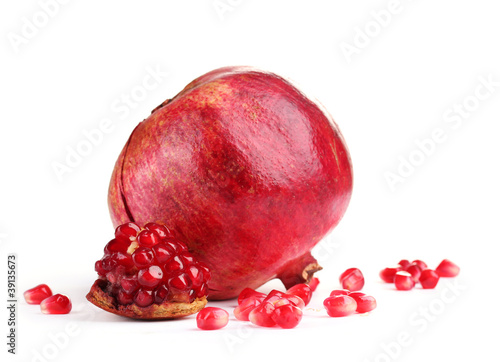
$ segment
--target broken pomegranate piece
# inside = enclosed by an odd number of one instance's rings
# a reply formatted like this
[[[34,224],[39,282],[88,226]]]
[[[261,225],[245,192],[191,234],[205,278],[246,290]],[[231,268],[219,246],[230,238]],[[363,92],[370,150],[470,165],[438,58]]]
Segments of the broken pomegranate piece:
[[[175,239],[171,231],[163,225],[148,222],[143,229],[133,223],[127,223],[117,227],[114,239],[107,244],[104,250],[104,256],[96,262],[95,267],[99,277],[95,282],[87,296],[88,300],[98,307],[112,313],[131,318],[148,320],[177,318],[196,313],[206,306],[208,288],[207,283],[211,275],[209,269],[190,254],[185,244]]]

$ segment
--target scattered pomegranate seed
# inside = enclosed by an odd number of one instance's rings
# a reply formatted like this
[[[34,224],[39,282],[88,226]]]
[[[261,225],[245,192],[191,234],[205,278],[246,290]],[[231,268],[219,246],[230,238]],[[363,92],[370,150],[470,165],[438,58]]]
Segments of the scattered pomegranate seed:
[[[402,269],[398,267],[393,267],[395,268],[386,268],[382,270],[381,270],[379,274],[382,280],[387,283],[392,283],[394,282],[394,278],[396,273]]]
[[[431,269],[426,269],[421,272],[421,274],[419,280],[421,284],[423,289],[431,289],[435,288],[438,282],[440,277],[438,273],[435,271]]]
[[[300,296],[286,293],[281,296],[281,300],[286,300],[293,305],[299,308],[299,309],[303,309],[305,307],[305,303],[301,297]]]
[[[140,232],[137,237],[137,240],[140,246],[151,248],[152,247],[160,242],[160,237],[157,232],[153,230],[149,230],[145,229]]]
[[[458,275],[460,271],[460,268],[454,263],[447,259],[445,259],[441,261],[441,262],[435,270],[440,277],[454,277]]]
[[[402,270],[406,270],[407,267],[411,265],[410,261],[406,259],[401,259],[403,260],[400,260],[398,264],[401,268]]]
[[[415,281],[413,282],[418,282],[420,277],[421,271],[420,267],[416,264],[411,264],[411,265],[407,267],[406,271],[411,274],[412,278]]]
[[[306,306],[308,305],[311,299],[312,295],[312,290],[309,285],[305,284],[297,284],[287,290],[287,294],[290,294],[295,295],[301,298]]]
[[[252,310],[262,303],[262,300],[260,296],[258,296],[254,295],[244,299],[234,310],[233,313],[235,315],[236,319],[243,321],[249,321],[249,315]]]
[[[72,307],[71,302],[68,297],[60,294],[55,294],[43,300],[40,304],[41,310],[43,314],[67,314],[71,311]]]
[[[426,263],[422,261],[417,259],[412,262],[412,264],[417,264],[420,268],[422,271],[426,269],[428,269],[428,267]]]
[[[370,296],[360,292],[354,292],[349,294],[349,297],[353,298],[356,302],[357,306],[356,312],[359,313],[366,313],[375,309],[377,305],[375,298],[372,296]]]
[[[330,297],[341,295],[349,295],[350,291],[346,289],[343,289],[339,290],[334,290],[330,293]]]
[[[273,312],[271,316],[274,322],[280,327],[285,329],[289,329],[293,328],[297,326],[301,320],[303,314],[301,309],[295,306],[289,304],[287,305],[283,305],[276,308]]]
[[[364,285],[364,278],[362,272],[357,268],[350,268],[345,271],[340,275],[339,280],[341,284],[343,289],[347,289],[351,291],[356,291],[361,290]]]
[[[319,284],[320,282],[320,281],[317,277],[313,277],[309,283],[307,283],[311,289],[312,292],[314,292]]]
[[[326,298],[323,303],[326,309],[329,316],[332,317],[341,317],[350,315],[356,312],[357,306],[356,301],[352,297],[345,295],[336,295],[338,296],[330,297]]]
[[[28,304],[38,305],[45,299],[51,296],[52,296],[52,292],[50,288],[45,284],[41,284],[24,292],[24,295],[23,293],[25,299]]]
[[[206,307],[200,311],[197,315],[196,319],[198,328],[205,330],[213,330],[220,329],[224,327],[228,324],[229,316],[228,312],[223,309],[214,307]]]
[[[253,324],[264,327],[272,327],[276,325],[276,322],[272,318],[272,314],[275,309],[273,303],[267,302],[263,302],[258,306],[251,311],[249,315],[249,319]]]
[[[395,274],[395,278],[394,281],[395,285],[398,290],[410,290],[415,286],[415,282],[413,279],[411,274],[405,271],[399,271]]]
[[[242,302],[244,300],[250,297],[257,296],[263,300],[266,298],[266,294],[264,293],[258,292],[253,289],[249,288],[244,288],[240,293],[238,299],[238,304],[239,306]]]
[[[139,226],[134,223],[130,222],[121,225],[116,228],[115,233],[115,238],[118,239],[123,239],[124,241],[128,241],[130,242],[136,240],[137,233],[141,230]]]

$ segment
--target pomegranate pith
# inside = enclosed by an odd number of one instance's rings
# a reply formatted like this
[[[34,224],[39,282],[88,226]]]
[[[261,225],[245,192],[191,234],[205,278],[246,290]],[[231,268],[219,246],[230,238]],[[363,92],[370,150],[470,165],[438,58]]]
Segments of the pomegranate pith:
[[[215,330],[220,329],[224,327],[228,324],[229,316],[228,312],[223,309],[214,307],[206,307],[199,312],[196,317],[197,325],[199,329],[206,330]]]
[[[50,288],[45,284],[41,284],[24,292],[23,296],[28,304],[38,305],[45,299],[51,296],[52,296],[52,292]]]
[[[44,314],[67,314],[71,311],[72,307],[72,303],[68,297],[60,294],[56,294],[44,299],[40,304],[41,312]]]
[[[138,319],[166,319],[179,317],[195,313],[205,306],[208,288],[207,284],[211,274],[207,267],[193,258],[184,244],[176,239],[171,231],[163,225],[151,223],[146,224],[144,229],[131,222],[118,226],[115,232],[115,238],[106,245],[104,257],[96,263],[96,270],[99,276],[86,298],[102,309],[117,314]]]

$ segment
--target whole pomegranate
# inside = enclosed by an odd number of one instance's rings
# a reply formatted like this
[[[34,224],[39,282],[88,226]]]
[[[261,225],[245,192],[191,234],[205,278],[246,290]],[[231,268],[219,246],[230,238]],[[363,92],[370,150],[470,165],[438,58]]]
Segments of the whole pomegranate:
[[[287,288],[309,280],[320,267],[309,251],[339,222],[347,207],[352,193],[352,165],[343,137],[330,116],[289,82],[275,74],[246,67],[225,67],[208,73],[194,80],[173,98],[164,102],[135,128],[117,160],[111,180],[108,199],[111,216],[115,227],[128,221],[143,224],[150,222],[162,223],[175,233],[177,238],[186,244],[193,255],[208,265],[212,272],[209,290],[209,299],[226,299],[236,297],[245,287],[256,288],[273,278],[280,278]]]

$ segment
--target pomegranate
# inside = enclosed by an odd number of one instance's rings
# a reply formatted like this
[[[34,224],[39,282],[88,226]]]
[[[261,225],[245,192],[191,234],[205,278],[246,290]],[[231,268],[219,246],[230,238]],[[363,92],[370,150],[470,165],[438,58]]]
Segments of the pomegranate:
[[[55,294],[44,299],[40,304],[41,312],[44,314],[68,314],[72,308],[72,304],[70,300],[67,296],[59,294]]]
[[[223,309],[214,307],[206,307],[200,311],[197,315],[196,319],[198,328],[204,330],[215,330],[220,329],[224,327],[228,324],[229,318],[229,313]]]
[[[45,284],[40,284],[35,287],[28,290],[23,293],[25,299],[28,304],[33,304],[38,305],[45,299],[51,296],[52,296],[52,292],[50,288]]]
[[[326,309],[327,313],[330,317],[341,317],[350,315],[355,313],[357,308],[357,304],[354,298],[346,295],[335,295],[337,296],[332,296],[325,299],[323,303]]]
[[[235,297],[246,287],[255,289],[271,279],[279,277],[287,289],[296,284],[310,282],[313,274],[321,268],[309,251],[338,224],[348,205],[352,190],[352,169],[350,157],[342,135],[330,116],[319,105],[308,98],[289,82],[274,74],[247,67],[226,67],[208,73],[194,80],[179,93],[153,110],[152,114],[135,128],[117,160],[109,186],[108,203],[114,226],[130,222],[142,224],[151,221],[162,223],[175,232],[193,255],[206,263],[213,273],[209,288],[209,298],[226,299]]]

